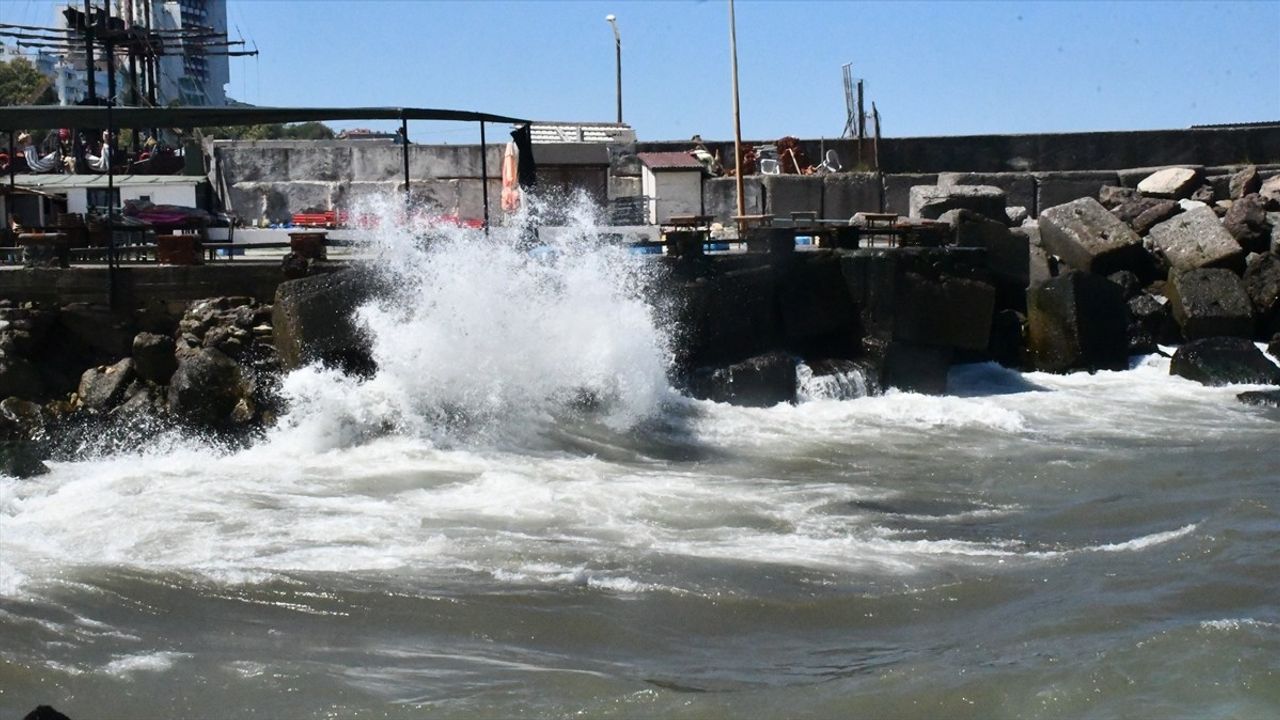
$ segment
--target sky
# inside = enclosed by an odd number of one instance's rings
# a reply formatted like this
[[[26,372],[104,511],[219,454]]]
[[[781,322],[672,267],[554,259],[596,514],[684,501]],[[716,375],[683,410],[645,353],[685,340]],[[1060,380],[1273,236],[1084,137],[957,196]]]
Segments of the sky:
[[[740,0],[736,3],[742,133],[748,139],[839,137],[846,122],[841,66],[849,62],[882,115],[883,134],[888,137],[1172,128],[1214,123],[1280,121],[1280,0],[1233,2],[823,2]],[[538,120],[609,122],[615,118],[615,40],[604,16],[615,14],[622,39],[623,116],[642,140],[686,139],[697,133],[708,139],[732,139],[733,128],[727,0],[524,2],[404,0],[227,0],[230,35],[248,40],[262,53],[256,58],[233,58],[228,95],[253,104],[291,106],[409,106],[477,110]],[[0,23],[49,23],[59,3],[46,0],[0,0]],[[474,142],[474,128],[454,123],[414,123],[409,132],[415,142]]]

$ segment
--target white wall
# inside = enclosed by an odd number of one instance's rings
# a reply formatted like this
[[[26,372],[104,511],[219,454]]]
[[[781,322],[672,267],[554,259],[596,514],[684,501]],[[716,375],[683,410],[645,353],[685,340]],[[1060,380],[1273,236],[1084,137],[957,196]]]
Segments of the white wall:
[[[700,169],[652,172],[645,167],[642,177],[643,194],[654,199],[650,204],[650,222],[657,224],[666,223],[672,216],[683,215],[698,215],[702,213],[702,173]]]
[[[122,203],[131,200],[139,200],[144,196],[149,196],[151,202],[158,205],[176,205],[192,207],[196,206],[196,193],[195,184],[190,185],[132,185],[118,186]],[[67,212],[84,214],[88,211],[88,192],[86,188],[68,188],[67,193]]]

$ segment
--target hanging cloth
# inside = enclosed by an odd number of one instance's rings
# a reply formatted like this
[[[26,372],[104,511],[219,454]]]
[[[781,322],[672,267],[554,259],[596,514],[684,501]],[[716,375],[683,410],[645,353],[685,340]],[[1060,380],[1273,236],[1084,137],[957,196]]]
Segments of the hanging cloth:
[[[536,183],[536,165],[534,159],[530,124],[524,124],[510,133],[517,147],[518,152],[519,184],[522,188],[532,188]]]
[[[502,165],[502,175],[501,208],[508,213],[514,213],[519,210],[521,201],[521,192],[519,180],[519,163],[518,159],[519,153],[515,142],[508,142],[505,147]]]

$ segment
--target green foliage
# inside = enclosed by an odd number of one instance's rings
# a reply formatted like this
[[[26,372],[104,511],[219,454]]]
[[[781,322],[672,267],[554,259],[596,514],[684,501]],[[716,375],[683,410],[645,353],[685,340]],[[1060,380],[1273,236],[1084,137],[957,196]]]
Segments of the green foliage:
[[[201,128],[203,135],[224,139],[258,140],[295,139],[315,140],[320,139],[332,139],[335,135],[332,129],[320,122],[306,122],[293,124],[271,124]]]
[[[0,62],[0,106],[23,105],[36,105],[51,104],[56,101],[56,94],[50,81],[42,74],[25,58],[16,58],[8,63]]]

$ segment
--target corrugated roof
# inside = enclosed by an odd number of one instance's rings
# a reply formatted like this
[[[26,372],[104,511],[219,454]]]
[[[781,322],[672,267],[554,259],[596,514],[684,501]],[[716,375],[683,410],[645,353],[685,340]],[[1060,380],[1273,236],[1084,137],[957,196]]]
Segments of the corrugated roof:
[[[647,152],[637,153],[638,159],[651,170],[683,170],[702,169],[704,165],[687,152],[670,151],[672,152]]]
[[[15,184],[26,187],[50,189],[85,188],[105,188],[108,184],[108,178],[104,175],[72,174],[27,174],[15,176]],[[126,174],[113,176],[114,187],[146,185],[192,185],[207,181],[204,176]]]

